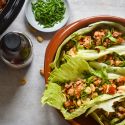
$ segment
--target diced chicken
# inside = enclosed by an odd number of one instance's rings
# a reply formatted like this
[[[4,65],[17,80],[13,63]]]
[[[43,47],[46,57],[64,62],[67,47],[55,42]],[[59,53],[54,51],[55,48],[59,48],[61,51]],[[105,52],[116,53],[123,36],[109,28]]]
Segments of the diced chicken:
[[[95,90],[95,86],[92,84],[90,84],[91,91],[94,92]]]
[[[124,113],[125,113],[125,108],[121,106],[118,107],[119,112]]]
[[[69,107],[73,105],[73,104],[74,103],[69,100],[65,102],[64,105],[65,108]]]
[[[122,33],[117,31],[114,31],[112,34],[112,36],[116,38],[117,37],[122,35]]]
[[[91,48],[91,39],[92,41],[91,36],[86,36],[83,41],[84,41],[84,42],[83,46],[88,49]]]
[[[116,62],[112,59],[111,61],[110,59],[110,65],[114,65],[115,63]]]
[[[74,47],[69,50],[69,56],[70,54],[73,58],[76,54],[76,47]]]
[[[125,40],[121,37],[120,36],[117,40],[118,43],[121,43],[125,42]]]
[[[74,94],[74,90],[75,89],[71,88],[67,90],[67,94],[71,96],[75,95]]]
[[[122,76],[118,79],[117,80],[118,84],[120,82],[125,82],[125,76]]]
[[[97,86],[101,83],[101,79],[96,79],[98,80],[94,81],[94,85]]]
[[[77,101],[77,105],[80,106],[81,106],[82,102],[80,99]]]
[[[94,38],[99,39],[105,36],[105,32],[103,31],[95,31],[94,36]]]
[[[95,45],[98,46],[99,46],[103,43],[101,43],[101,39],[99,39],[95,41]]]
[[[122,62],[123,61],[116,60],[115,62],[115,66],[119,66]]]
[[[85,90],[86,94],[91,94],[92,92],[91,88],[89,87],[88,86]]]
[[[106,38],[103,44],[104,47],[108,47],[111,43],[111,40],[107,39]]]
[[[92,93],[91,97],[92,99],[98,96],[98,94],[99,93],[95,92],[93,93]]]

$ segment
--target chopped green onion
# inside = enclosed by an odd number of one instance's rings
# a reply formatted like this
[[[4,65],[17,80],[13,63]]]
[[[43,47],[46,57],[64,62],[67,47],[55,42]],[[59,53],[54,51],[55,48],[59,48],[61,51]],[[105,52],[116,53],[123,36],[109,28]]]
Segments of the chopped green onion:
[[[115,38],[111,36],[109,38],[112,42],[116,42],[117,41],[116,38]]]
[[[108,31],[108,35],[106,37],[110,39],[112,42],[116,42],[117,41],[116,38],[113,37],[110,31],[109,33]]]
[[[63,1],[61,0],[38,0],[37,2],[33,3],[32,4],[32,8],[36,21],[38,21],[39,24],[44,26],[44,28],[48,28],[52,27],[56,24],[60,22],[62,21],[60,20],[63,20],[65,12],[66,9]]]

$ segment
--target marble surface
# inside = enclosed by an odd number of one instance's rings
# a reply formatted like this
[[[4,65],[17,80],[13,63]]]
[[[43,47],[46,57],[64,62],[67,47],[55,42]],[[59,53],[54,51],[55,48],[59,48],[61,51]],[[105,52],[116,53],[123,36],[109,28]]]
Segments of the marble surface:
[[[41,76],[39,72],[40,68],[44,66],[44,57],[46,48],[51,39],[55,33],[49,33],[31,32],[31,30],[29,30],[29,27],[25,18],[24,9],[25,11],[25,6],[28,0],[26,0],[25,4],[22,9],[20,13],[16,19],[12,24],[7,30],[6,32],[13,31],[17,31],[25,33],[29,36],[33,43],[34,47],[34,58],[32,64],[28,67],[24,69],[18,70],[14,70],[10,68],[4,64],[0,61],[0,125],[68,125],[68,123],[58,114],[56,110],[48,106],[41,106],[40,100],[45,86],[44,78],[42,77]],[[69,1],[70,9],[70,18],[68,22],[68,24],[69,24],[77,20],[92,16],[99,15],[112,15],[121,17],[125,18],[125,1],[123,0],[67,0]],[[37,34],[43,36],[44,40],[42,43],[38,43],[36,39]],[[22,79],[25,78],[27,82],[24,86],[20,84],[20,80]]]

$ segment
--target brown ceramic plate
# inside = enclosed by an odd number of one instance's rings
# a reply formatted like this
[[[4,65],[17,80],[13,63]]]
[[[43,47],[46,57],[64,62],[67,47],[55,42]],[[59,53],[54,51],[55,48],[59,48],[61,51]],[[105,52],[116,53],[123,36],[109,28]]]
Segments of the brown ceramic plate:
[[[97,17],[93,17],[80,20],[73,23],[65,27],[58,31],[50,42],[46,50],[44,66],[44,71],[45,81],[47,84],[47,78],[48,80],[50,70],[51,70],[49,65],[53,60],[55,56],[57,50],[60,45],[64,40],[66,38],[71,34],[76,31],[80,29],[88,26],[89,24],[94,23],[100,21],[110,21],[119,23],[125,26],[125,19],[123,18],[111,16],[95,16]],[[89,117],[90,118],[84,118],[83,114],[82,116],[79,117],[71,121],[70,122],[71,125],[97,125],[97,124],[93,119]]]

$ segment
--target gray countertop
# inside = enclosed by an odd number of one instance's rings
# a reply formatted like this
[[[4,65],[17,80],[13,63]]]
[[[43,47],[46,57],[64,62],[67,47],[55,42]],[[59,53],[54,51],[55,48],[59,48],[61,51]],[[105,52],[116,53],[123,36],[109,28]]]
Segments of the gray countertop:
[[[54,33],[44,33],[36,32],[34,33],[30,31],[24,15],[25,6],[24,4],[23,8],[20,13],[16,19],[8,29],[6,32],[13,31],[17,31],[25,33],[29,36],[33,43],[34,47],[34,58],[32,64],[28,67],[24,69],[18,70],[14,70],[10,68],[4,64],[0,61],[0,125],[68,125],[68,123],[58,114],[56,110],[48,106],[41,106],[40,100],[45,86],[44,78],[42,78],[39,72],[40,68],[44,66],[44,58],[45,50]],[[70,18],[68,22],[68,24],[69,24],[77,20],[92,16],[99,15],[110,15],[117,16],[125,18],[125,0],[67,0],[69,1],[70,9]],[[44,37],[44,41],[42,43],[38,43],[36,39],[36,35],[40,35]],[[25,78],[27,82],[24,86],[20,84],[20,80],[22,79]],[[26,0],[27,3],[28,0]]]

